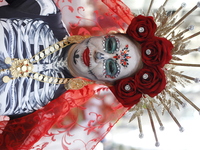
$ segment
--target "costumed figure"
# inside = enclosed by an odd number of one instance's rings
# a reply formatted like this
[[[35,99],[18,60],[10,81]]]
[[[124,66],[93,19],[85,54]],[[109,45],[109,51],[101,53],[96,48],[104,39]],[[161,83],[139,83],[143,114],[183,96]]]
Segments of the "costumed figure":
[[[176,88],[177,84],[183,85],[186,83],[199,82],[200,78],[193,78],[175,70],[176,66],[200,66],[197,64],[189,64],[183,63],[180,56],[187,55],[192,52],[199,51],[199,48],[191,49],[187,49],[186,47],[190,39],[199,35],[199,32],[184,38],[184,34],[192,29],[192,26],[183,31],[177,32],[179,26],[183,23],[184,19],[200,6],[199,2],[194,8],[179,19],[175,18],[178,13],[184,6],[183,4],[176,12],[169,14],[165,11],[166,0],[162,6],[154,13],[150,16],[153,0],[150,1],[150,6],[146,14],[132,14],[129,8],[120,0],[102,1],[110,10],[106,15],[111,17],[116,24],[113,28],[111,27],[101,28],[98,23],[91,29],[98,31],[97,33],[91,32],[87,29],[78,30],[87,32],[79,32],[74,35],[73,28],[80,27],[71,25],[68,33],[61,19],[61,13],[57,7],[60,6],[61,1],[44,0],[7,0],[9,5],[0,7],[0,33],[4,36],[1,36],[0,74],[1,78],[0,83],[0,116],[7,116],[0,124],[1,135],[0,136],[0,150],[44,149],[48,144],[48,140],[41,144],[36,144],[42,137],[49,138],[55,142],[55,137],[62,134],[62,145],[63,149],[85,149],[89,150],[94,148],[105,136],[123,115],[128,111],[132,113],[131,121],[137,117],[141,138],[143,135],[142,126],[140,118],[145,110],[148,113],[156,142],[156,146],[160,146],[157,136],[152,115],[154,113],[161,127],[163,126],[156,108],[160,107],[168,112],[182,131],[183,129],[179,122],[170,110],[171,106],[177,106],[177,104],[182,104],[186,101],[199,111],[200,109]],[[101,96],[101,91],[111,91],[115,98],[110,98],[106,103]],[[56,131],[49,130],[56,125]],[[91,109],[93,104],[97,106],[95,109]],[[68,7],[73,13],[73,7],[69,6]],[[74,130],[78,130],[78,134],[75,134]],[[104,106],[108,108],[97,109]],[[81,17],[77,16],[81,21]],[[109,32],[113,30],[117,32]],[[99,36],[92,36],[95,34]],[[81,114],[88,114],[85,116]]]

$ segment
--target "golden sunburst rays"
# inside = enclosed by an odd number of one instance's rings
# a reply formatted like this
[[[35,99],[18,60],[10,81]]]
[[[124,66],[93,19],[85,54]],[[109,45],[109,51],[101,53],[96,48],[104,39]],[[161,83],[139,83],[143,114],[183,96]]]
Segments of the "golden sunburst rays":
[[[193,12],[198,8],[200,7],[200,2],[198,2],[195,6],[182,17],[173,25],[174,27],[181,23],[182,22],[183,22],[185,18],[186,18]]]
[[[172,33],[168,34],[167,38],[172,34],[173,34],[169,40],[172,41],[176,40],[177,39],[183,38],[183,35],[189,31],[190,31],[194,30],[194,26],[192,25],[189,26],[184,30],[180,32],[179,32],[175,37],[173,33],[175,32],[170,32]]]
[[[196,33],[195,33],[192,35],[188,37],[183,39],[183,43],[185,41],[187,41],[199,35],[200,35],[200,31]]]
[[[154,121],[152,115],[152,114],[149,108],[148,107],[146,108],[147,110],[150,121],[153,133],[154,133],[155,140],[156,142],[155,146],[159,147],[158,146],[160,145],[158,139],[157,133],[155,128]]]
[[[186,97],[185,95],[175,88],[174,88],[177,93],[177,95],[178,93],[180,97],[181,97],[189,104],[194,108],[200,113],[200,108],[194,104],[191,100]]]
[[[198,8],[200,7],[200,2],[198,2],[195,6],[182,17],[177,21],[177,17],[178,13],[187,5],[184,3],[182,3],[179,9],[169,16],[165,10],[165,9],[162,5],[154,15],[155,21],[157,22],[158,28],[157,32],[156,33],[157,36],[167,37],[171,34],[182,24],[183,24],[185,18],[186,18]],[[199,32],[191,36],[183,40],[186,41],[200,34]],[[153,4],[153,1],[152,2]]]
[[[149,14],[151,10],[152,6],[154,2],[154,0],[151,0],[149,8],[147,12],[146,16],[149,16]]]
[[[144,137],[142,136],[144,136],[142,127],[141,116],[139,115],[138,114],[137,118],[139,130],[139,137],[142,138]]]
[[[168,0],[165,0],[164,5],[163,3],[162,7],[165,7],[166,3],[167,5]]]
[[[186,3],[182,3],[180,7],[170,16],[168,20],[170,21],[171,19],[175,18],[178,13],[186,6]]]
[[[170,64],[178,66],[192,67],[200,67],[200,64],[195,64],[185,63],[181,63],[171,62]]]
[[[134,119],[138,119],[137,120],[139,131],[139,137],[143,138],[144,134],[143,130],[142,117],[144,113],[146,113],[150,121],[152,131],[154,135],[155,141],[155,146],[159,146],[159,139],[155,125],[156,121],[159,125],[159,129],[164,131],[164,126],[160,116],[167,112],[178,127],[180,132],[183,132],[184,130],[182,126],[176,117],[173,112],[173,107],[180,109],[180,107],[185,107],[187,103],[190,105],[200,113],[200,108],[196,105],[180,91],[175,87],[179,85],[185,87],[189,84],[200,83],[200,78],[190,77],[192,76],[185,75],[183,71],[177,72],[175,68],[179,66],[184,67],[200,67],[200,64],[196,64],[186,63],[182,61],[182,56],[188,55],[194,52],[200,52],[200,47],[189,49],[187,48],[188,44],[192,39],[200,34],[200,31],[193,34],[185,38],[185,34],[195,29],[193,25],[188,26],[186,29],[180,30],[180,25],[182,25],[187,17],[198,8],[200,7],[200,1],[195,6],[179,19],[176,18],[181,11],[187,5],[183,2],[180,7],[173,13],[169,15],[165,10],[164,6],[167,4],[168,0],[165,0],[164,4],[154,13],[151,11],[153,4],[154,0],[150,0],[150,5],[146,14],[147,16],[152,13],[158,27],[156,32],[156,36],[163,37],[167,38],[169,40],[173,43],[174,47],[172,51],[172,59],[169,64],[165,65],[164,69],[167,81],[166,87],[163,91],[153,98],[147,95],[143,95],[143,96],[138,104],[132,107],[129,111],[132,115],[129,121],[131,123]]]

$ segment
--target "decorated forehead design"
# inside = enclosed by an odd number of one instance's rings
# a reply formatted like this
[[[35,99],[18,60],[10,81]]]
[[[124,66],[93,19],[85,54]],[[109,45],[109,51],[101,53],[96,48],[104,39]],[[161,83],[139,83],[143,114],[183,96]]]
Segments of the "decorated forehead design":
[[[124,48],[120,51],[120,55],[118,54],[116,54],[113,58],[117,59],[116,60],[120,59],[120,63],[123,67],[127,67],[129,65],[128,60],[129,58],[130,60],[131,56],[129,56],[128,52],[129,52],[128,48],[130,47],[127,45],[126,44],[125,48]]]

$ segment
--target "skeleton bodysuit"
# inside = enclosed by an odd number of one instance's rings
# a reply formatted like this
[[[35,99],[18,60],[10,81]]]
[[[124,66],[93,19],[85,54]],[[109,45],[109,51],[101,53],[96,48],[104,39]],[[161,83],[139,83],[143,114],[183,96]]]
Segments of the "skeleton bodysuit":
[[[12,2],[10,6],[5,6],[0,9],[0,44],[0,69],[6,69],[10,67],[10,65],[5,63],[6,57],[23,59],[30,58],[42,50],[62,39],[64,36],[68,35],[61,21],[60,13],[57,9],[54,3],[50,0],[42,0],[38,1],[32,0],[28,0],[16,7]],[[11,76],[9,71],[5,70],[0,72],[0,115],[4,115],[19,116],[31,113],[34,111],[39,109],[61,94],[65,91],[63,86],[55,84],[43,83],[27,77],[25,78],[18,78],[5,83],[1,80],[5,76]],[[66,67],[65,60],[67,53],[67,48],[56,52],[40,61],[34,64],[33,71],[48,76],[64,78],[68,77],[72,77],[69,73]],[[35,9],[31,11],[31,5]],[[23,12],[19,10],[24,10]]]

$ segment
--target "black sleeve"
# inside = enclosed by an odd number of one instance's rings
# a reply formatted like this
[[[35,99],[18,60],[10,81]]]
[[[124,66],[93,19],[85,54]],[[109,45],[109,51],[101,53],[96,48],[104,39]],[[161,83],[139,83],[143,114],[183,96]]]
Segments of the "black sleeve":
[[[19,5],[26,1],[27,0],[6,0],[7,3],[14,6]]]
[[[53,31],[58,40],[62,40],[66,34],[67,36],[68,34],[61,20],[62,20],[61,13],[56,6],[57,12],[56,14],[51,14],[47,16],[41,16],[40,13],[41,8],[36,0],[7,0],[11,2],[11,4],[9,5],[4,6],[0,7],[0,18],[14,18],[23,19],[27,18],[36,19],[42,20],[48,24]],[[16,3],[21,2],[17,6],[13,4],[18,4]],[[53,3],[53,0],[52,1]]]
[[[27,13],[35,14],[39,14],[40,12],[40,7],[36,0],[5,0],[8,2],[9,6],[10,7],[11,7],[17,10]]]

